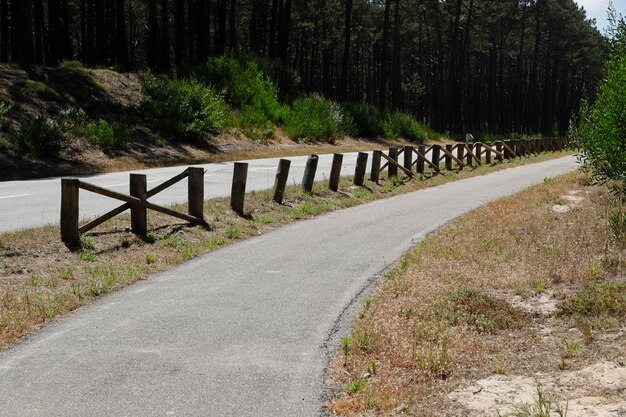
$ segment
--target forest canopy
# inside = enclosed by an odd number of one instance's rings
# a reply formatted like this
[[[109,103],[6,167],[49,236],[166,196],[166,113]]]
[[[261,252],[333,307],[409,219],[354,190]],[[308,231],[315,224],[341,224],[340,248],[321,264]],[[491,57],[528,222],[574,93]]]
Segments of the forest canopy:
[[[582,98],[592,98],[601,76],[608,43],[582,9],[572,0],[149,0],[0,0],[0,61],[29,68],[33,65],[56,65],[66,60],[76,60],[91,66],[107,66],[126,71],[149,69],[162,73],[189,73],[194,66],[206,62],[207,58],[224,55],[254,57],[271,64],[280,90],[280,78],[297,74],[297,86],[301,93],[317,93],[336,101],[374,104],[381,110],[396,110],[409,113],[439,132],[471,132],[564,134],[573,115],[577,114]],[[296,99],[280,92],[281,99]]]

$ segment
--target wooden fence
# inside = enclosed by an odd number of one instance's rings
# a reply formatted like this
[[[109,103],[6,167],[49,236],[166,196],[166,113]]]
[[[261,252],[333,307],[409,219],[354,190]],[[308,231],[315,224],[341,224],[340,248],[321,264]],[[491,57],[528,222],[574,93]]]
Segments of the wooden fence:
[[[61,231],[61,238],[69,247],[76,248],[80,247],[80,235],[129,209],[131,213],[131,228],[134,233],[144,236],[147,232],[147,209],[153,210],[195,224],[206,224],[203,216],[204,194],[204,168],[190,167],[179,174],[150,190],[146,186],[147,182],[145,174],[130,174],[129,195],[120,193],[73,178],[62,178]],[[379,150],[373,151],[369,181],[377,183],[382,172],[387,169],[388,178],[397,177],[399,172],[409,179],[418,174],[422,176],[432,176],[440,174],[444,170],[459,170],[484,164],[495,164],[544,152],[562,150],[569,146],[565,139],[536,139],[499,141],[492,143],[463,143],[440,145],[435,143],[427,148],[423,145],[398,147],[390,147],[387,154]],[[79,188],[122,201],[123,204],[79,228]],[[147,199],[179,182],[188,177],[188,213],[183,213],[148,202]],[[234,168],[231,195],[231,208],[240,215],[244,215],[244,201],[248,169],[248,163],[236,162]],[[276,174],[273,192],[273,201],[282,205],[291,162],[280,158]],[[317,155],[310,155],[307,160],[302,181],[303,191],[311,193],[319,159]],[[328,185],[330,190],[337,191],[341,174],[343,155],[334,153]],[[359,152],[357,158],[353,181],[354,185],[360,186],[364,184],[369,153]]]

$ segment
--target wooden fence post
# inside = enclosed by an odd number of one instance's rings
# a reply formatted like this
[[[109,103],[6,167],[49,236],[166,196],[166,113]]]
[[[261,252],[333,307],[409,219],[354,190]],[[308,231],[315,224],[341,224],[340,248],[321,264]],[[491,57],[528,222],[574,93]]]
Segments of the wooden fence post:
[[[440,158],[441,154],[441,146],[437,144],[436,144],[432,146],[432,162],[435,166],[439,167]]]
[[[244,204],[248,167],[248,163],[240,162],[236,162],[234,165],[233,177],[231,191],[231,203],[230,203],[232,210],[241,215],[244,215]]]
[[[135,205],[130,205],[131,215],[131,228],[132,232],[141,236],[145,236],[147,233],[147,208]],[[138,198],[144,201],[147,199],[147,180],[145,174],[138,174],[130,173],[130,195]]]
[[[412,170],[412,166],[414,149],[413,146],[405,146],[404,149],[404,167],[408,169],[408,170]]]
[[[508,148],[506,146],[504,149],[504,159],[506,159],[508,160],[512,158],[512,156],[508,149],[511,145],[510,142],[511,141],[504,141],[504,144],[508,146]]]
[[[354,180],[353,179],[354,185],[361,186],[363,185],[367,166],[368,153],[363,152],[359,152],[357,158]]]
[[[447,144],[446,143],[445,148],[447,151],[447,153],[445,155],[445,166],[446,170],[452,170],[452,159],[448,153],[452,154],[453,145],[449,144]]]
[[[418,150],[419,154],[417,158],[416,169],[418,173],[422,174],[424,173],[425,163],[425,159],[421,156],[420,155],[424,155],[425,158],[425,155],[426,149],[425,145],[422,144],[418,145]]]
[[[302,182],[302,186],[304,191],[311,194],[313,186],[316,172],[319,158],[318,155],[313,154],[308,157],[306,164]]]
[[[471,153],[473,145],[468,143],[468,144],[464,145],[466,146],[468,151],[466,155],[466,165],[470,167],[472,167],[474,163],[473,157],[472,157]]]
[[[482,159],[482,150],[481,143],[475,143],[474,146],[474,152],[479,161],[483,160]],[[481,165],[481,162],[479,162],[478,165]]]
[[[371,168],[370,181],[372,181],[378,184],[380,173],[381,159],[381,155],[382,151],[378,150],[374,150],[372,156],[372,164]]]
[[[190,167],[189,169],[188,184],[188,213],[193,216],[199,219],[203,219],[204,217],[203,213],[204,203],[204,169],[200,167]]]
[[[485,151],[485,158],[486,164],[491,164],[492,162],[491,156],[491,152],[490,150],[486,148]],[[491,147],[494,145],[491,143],[487,145]]]
[[[388,178],[395,177],[397,178],[398,174],[397,173],[397,167],[394,165],[389,163],[388,166]],[[393,160],[397,162],[398,160],[398,148],[396,147],[390,147],[389,150],[388,156]]]
[[[291,160],[280,159],[275,179],[273,199],[277,204],[282,204],[283,199],[289,172]]]
[[[79,180],[74,178],[63,178],[61,181],[61,208],[60,219],[61,237],[62,241],[72,248],[79,248],[80,244],[80,240],[78,223],[79,217]]]
[[[338,189],[339,182],[342,165],[343,158],[343,154],[335,153],[333,157],[330,175],[329,182],[329,189],[336,192]]]
[[[496,150],[501,154],[497,154],[496,156],[496,158],[499,162],[503,162],[503,157],[502,152],[503,154],[503,148],[502,143],[501,141],[497,141],[496,143],[495,141]]]

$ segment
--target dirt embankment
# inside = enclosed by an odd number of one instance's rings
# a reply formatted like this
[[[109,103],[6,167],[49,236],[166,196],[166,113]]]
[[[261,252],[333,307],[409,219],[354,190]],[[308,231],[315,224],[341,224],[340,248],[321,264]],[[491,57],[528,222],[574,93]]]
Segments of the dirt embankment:
[[[58,68],[36,68],[28,72],[9,66],[0,66],[0,101],[12,109],[0,118],[0,180],[23,179],[60,175],[116,171],[151,167],[212,162],[253,158],[367,150],[388,146],[391,142],[381,139],[369,140],[343,137],[332,144],[321,143],[309,144],[296,142],[290,139],[277,127],[274,139],[264,143],[247,138],[237,129],[193,141],[181,142],[153,130],[144,124],[136,109],[143,98],[141,87],[141,75],[132,73],[119,73],[105,69],[87,69],[69,64]],[[20,125],[28,119],[39,115],[54,118],[62,125],[59,115],[69,109],[83,109],[90,121],[102,119],[110,123],[123,122],[131,127],[131,137],[119,147],[109,150],[103,149],[88,142],[85,138],[67,133],[67,147],[54,157],[31,158],[18,155],[14,142],[16,133]]]

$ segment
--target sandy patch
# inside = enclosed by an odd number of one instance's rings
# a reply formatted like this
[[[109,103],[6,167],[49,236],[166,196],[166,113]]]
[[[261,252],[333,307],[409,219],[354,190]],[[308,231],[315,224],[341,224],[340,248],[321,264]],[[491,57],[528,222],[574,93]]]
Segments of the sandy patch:
[[[538,374],[532,377],[516,375],[498,375],[483,379],[449,394],[448,398],[459,405],[471,411],[473,415],[482,416],[505,415],[523,410],[537,401],[537,388],[540,383],[545,396],[552,402],[555,416],[557,407],[567,408],[567,417],[606,416],[626,416],[626,367],[621,363],[602,361],[577,371],[566,371],[555,374]]]

